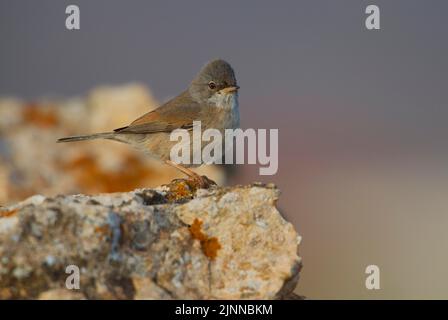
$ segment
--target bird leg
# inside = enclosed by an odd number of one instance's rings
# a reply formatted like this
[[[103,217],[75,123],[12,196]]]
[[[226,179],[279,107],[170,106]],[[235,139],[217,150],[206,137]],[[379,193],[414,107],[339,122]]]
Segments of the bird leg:
[[[190,177],[198,186],[200,188],[209,188],[212,183],[215,184],[213,181],[204,176],[201,176],[192,170],[180,165],[175,163],[170,160],[165,160],[165,163],[179,170],[183,173]]]

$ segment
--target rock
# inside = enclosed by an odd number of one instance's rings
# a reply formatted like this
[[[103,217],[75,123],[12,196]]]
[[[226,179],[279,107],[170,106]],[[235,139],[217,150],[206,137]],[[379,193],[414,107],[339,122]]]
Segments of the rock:
[[[290,298],[298,280],[301,262],[298,252],[300,238],[290,223],[284,220],[275,206],[280,191],[274,186],[261,184],[196,190],[196,185],[184,180],[176,180],[168,185],[151,189],[138,189],[131,192],[93,195],[77,195],[49,197],[36,196],[0,211],[0,299],[18,298],[33,299],[273,299]],[[80,272],[79,289],[66,289],[66,281],[74,281],[76,273],[72,268],[66,273],[68,266],[76,266]]]
[[[151,111],[157,107],[158,103],[153,97],[150,91],[143,85],[135,83],[119,86],[101,86],[94,89],[89,93],[86,103],[91,111],[91,116],[87,120],[90,127],[89,132],[102,132],[109,131],[113,128],[117,128],[130,123],[138,117],[147,112]]]

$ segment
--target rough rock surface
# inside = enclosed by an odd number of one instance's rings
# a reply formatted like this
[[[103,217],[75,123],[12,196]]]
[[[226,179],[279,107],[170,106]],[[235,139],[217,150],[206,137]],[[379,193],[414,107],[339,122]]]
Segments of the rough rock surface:
[[[126,193],[101,194],[93,196],[79,195],[50,197],[34,196],[16,205],[0,209],[0,299],[18,298],[45,299],[259,299],[286,298],[294,289],[298,280],[301,262],[298,252],[300,238],[291,224],[284,220],[274,205],[280,193],[275,186],[256,184],[244,186],[195,190],[195,186],[185,180],[176,180],[168,185],[152,189],[139,189]],[[65,268],[70,265],[78,266],[80,271],[79,291],[66,289],[67,272]]]

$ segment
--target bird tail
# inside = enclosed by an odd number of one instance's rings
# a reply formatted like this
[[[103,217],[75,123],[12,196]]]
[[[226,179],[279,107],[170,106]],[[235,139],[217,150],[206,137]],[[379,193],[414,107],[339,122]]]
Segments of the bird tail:
[[[61,138],[57,140],[57,143],[70,142],[81,141],[97,139],[113,139],[115,135],[115,133],[111,132],[107,132],[103,133],[99,133],[88,135],[74,136]]]

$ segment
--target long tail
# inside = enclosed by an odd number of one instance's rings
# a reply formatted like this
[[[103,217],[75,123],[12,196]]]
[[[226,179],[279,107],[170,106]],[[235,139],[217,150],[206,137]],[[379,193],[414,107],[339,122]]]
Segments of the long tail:
[[[111,132],[108,132],[104,133],[98,133],[89,135],[75,136],[61,138],[57,140],[57,143],[70,142],[81,141],[97,139],[113,139],[115,135],[115,133]]]

